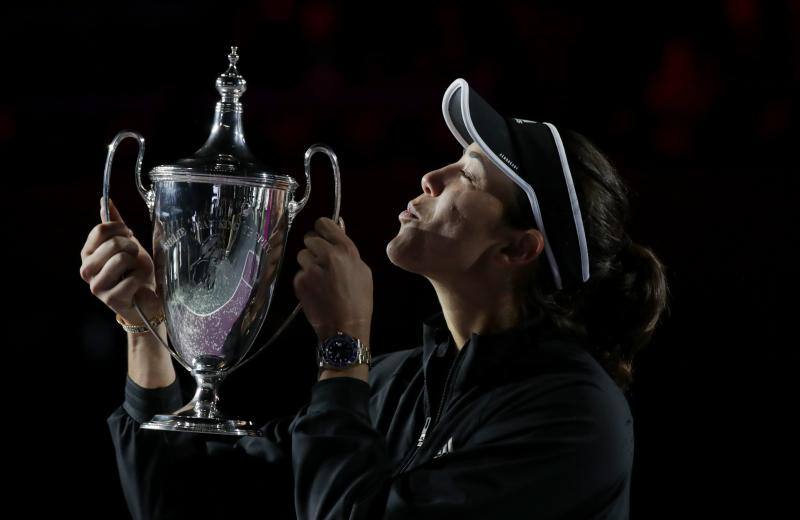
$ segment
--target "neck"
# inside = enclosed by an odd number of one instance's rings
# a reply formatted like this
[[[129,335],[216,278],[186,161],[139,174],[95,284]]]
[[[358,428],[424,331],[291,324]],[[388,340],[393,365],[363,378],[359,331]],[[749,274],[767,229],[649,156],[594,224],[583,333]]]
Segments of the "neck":
[[[440,305],[449,330],[459,350],[464,346],[469,339],[472,332],[484,334],[505,330],[513,327],[519,323],[522,318],[520,306],[510,291],[491,291],[492,284],[478,284],[474,287],[462,284],[452,286],[431,280],[433,286],[437,294]]]

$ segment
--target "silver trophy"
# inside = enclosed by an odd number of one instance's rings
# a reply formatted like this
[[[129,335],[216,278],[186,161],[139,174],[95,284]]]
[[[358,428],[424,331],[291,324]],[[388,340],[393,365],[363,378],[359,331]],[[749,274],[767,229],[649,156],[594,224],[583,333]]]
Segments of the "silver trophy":
[[[136,185],[149,210],[153,225],[152,248],[158,294],[164,305],[169,342],[159,336],[135,301],[137,312],[150,331],[180,364],[191,372],[197,383],[197,390],[190,402],[172,414],[155,416],[140,427],[160,430],[258,436],[262,434],[251,421],[228,417],[220,409],[218,387],[222,380],[261,352],[277,338],[300,309],[300,303],[267,342],[257,349],[251,348],[268,314],[284,254],[284,249],[293,219],[305,207],[311,191],[310,160],[315,153],[323,151],[331,160],[335,184],[333,221],[338,223],[340,200],[340,177],[337,157],[329,147],[317,143],[306,150],[304,159],[305,187],[303,197],[296,201],[293,194],[298,185],[292,177],[268,171],[252,154],[244,141],[241,98],[247,84],[237,69],[237,47],[231,47],[228,69],[215,80],[221,99],[216,104],[211,132],[205,144],[191,156],[168,165],[158,165],[150,171],[150,189],[145,189],[140,178],[145,139],[136,132],[125,131],[118,133],[109,146],[104,175],[103,195],[108,219],[109,178],[115,151],[120,142],[130,137],[138,140],[139,148],[135,171]]]

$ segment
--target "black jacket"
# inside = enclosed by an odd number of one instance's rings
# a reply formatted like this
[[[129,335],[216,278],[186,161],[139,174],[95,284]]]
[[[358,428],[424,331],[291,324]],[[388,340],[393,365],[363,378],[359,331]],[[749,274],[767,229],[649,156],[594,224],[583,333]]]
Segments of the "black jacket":
[[[214,511],[233,513],[238,504],[255,503],[265,517],[377,519],[484,518],[577,519],[628,519],[634,443],[632,417],[625,396],[583,345],[529,320],[515,328],[492,334],[474,334],[459,352],[440,312],[423,321],[423,346],[375,356],[368,383],[350,377],[322,380],[313,384],[310,401],[294,415],[272,420],[261,427],[265,437],[235,437],[143,430],[138,425],[156,413],[168,413],[183,405],[178,381],[163,389],[143,389],[127,378],[125,402],[107,418],[125,497],[134,518],[184,518]]]

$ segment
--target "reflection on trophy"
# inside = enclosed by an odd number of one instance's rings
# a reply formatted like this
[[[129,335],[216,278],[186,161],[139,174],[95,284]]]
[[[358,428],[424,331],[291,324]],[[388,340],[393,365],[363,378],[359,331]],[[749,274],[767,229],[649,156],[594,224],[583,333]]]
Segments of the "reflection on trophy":
[[[171,414],[155,416],[140,427],[161,430],[257,436],[262,433],[249,421],[224,416],[219,405],[218,388],[221,381],[272,343],[301,308],[299,304],[269,340],[256,350],[252,346],[268,314],[283,258],[288,233],[294,218],[304,207],[310,194],[310,158],[317,152],[324,152],[331,160],[335,182],[335,204],[332,220],[338,221],[340,198],[340,179],[337,157],[329,147],[319,144],[309,147],[305,153],[305,189],[302,199],[294,201],[294,192],[298,185],[292,177],[271,172],[256,159],[245,144],[240,97],[246,89],[246,82],[237,69],[237,48],[232,46],[229,68],[215,80],[221,99],[216,104],[211,132],[205,144],[192,156],[168,165],[160,165],[150,171],[151,190],[145,189],[140,178],[145,139],[135,132],[120,132],[109,146],[104,178],[103,195],[108,209],[109,179],[115,150],[122,140],[131,136],[139,141],[139,152],[135,171],[137,187],[149,210],[153,226],[153,256],[156,272],[157,292],[164,305],[169,342],[158,335],[136,302],[136,308],[142,320],[176,360],[192,374],[197,383],[196,393],[188,404]]]

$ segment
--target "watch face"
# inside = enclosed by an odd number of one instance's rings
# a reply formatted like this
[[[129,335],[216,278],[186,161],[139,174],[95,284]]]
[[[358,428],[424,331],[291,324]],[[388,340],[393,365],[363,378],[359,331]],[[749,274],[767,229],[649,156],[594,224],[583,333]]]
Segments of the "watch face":
[[[339,336],[337,335],[327,340],[322,348],[322,354],[324,361],[339,368],[343,368],[349,366],[357,361],[357,347],[356,343],[346,336]]]

